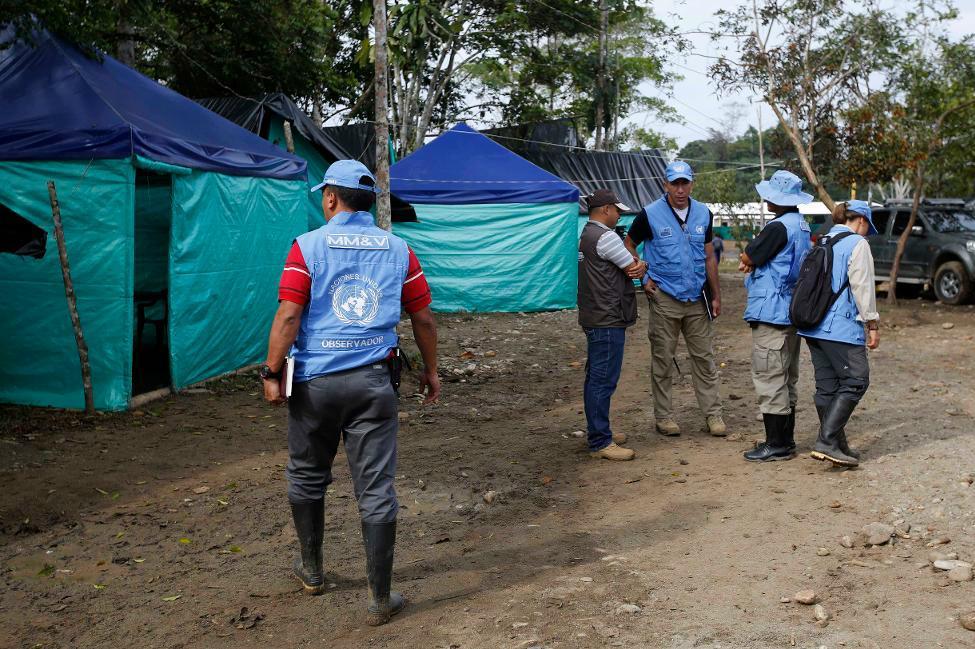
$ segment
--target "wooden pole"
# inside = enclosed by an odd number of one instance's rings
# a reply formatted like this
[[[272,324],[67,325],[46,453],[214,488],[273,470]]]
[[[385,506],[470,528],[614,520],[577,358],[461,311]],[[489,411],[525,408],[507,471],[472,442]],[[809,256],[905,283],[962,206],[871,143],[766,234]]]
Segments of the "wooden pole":
[[[294,154],[295,150],[293,136],[292,131],[291,122],[286,119],[283,123],[283,129],[287,152]]]
[[[606,66],[608,31],[608,5],[606,0],[600,0],[600,25],[598,46],[597,99],[595,110],[595,127],[594,148],[599,149],[605,148],[605,138],[603,125],[605,114],[607,90],[606,85]]]
[[[375,174],[378,187],[383,191],[377,196],[376,217],[377,226],[387,230],[391,230],[391,211],[389,195],[389,151],[388,146],[389,136],[387,62],[387,23],[386,0],[374,0],[375,58],[375,130],[376,164]]]
[[[77,308],[77,302],[70,271],[59,205],[54,180],[48,181],[48,187],[54,225],[54,233],[57,244],[66,298],[76,341],[81,367],[85,404],[85,412],[89,415],[94,414],[93,393],[88,348],[84,338],[83,332]]]

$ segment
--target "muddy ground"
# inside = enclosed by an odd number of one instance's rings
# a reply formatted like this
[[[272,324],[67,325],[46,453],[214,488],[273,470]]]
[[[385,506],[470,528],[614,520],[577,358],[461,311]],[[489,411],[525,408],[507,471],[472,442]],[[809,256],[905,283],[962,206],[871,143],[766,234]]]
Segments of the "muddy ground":
[[[749,374],[750,332],[740,319],[744,296],[737,273],[723,275],[726,313],[716,324],[729,438],[706,436],[687,376],[675,390],[683,436],[663,439],[650,431],[646,309],[628,339],[623,379],[613,405],[614,428],[629,433],[638,459],[620,464],[590,459],[573,432],[584,428],[581,395],[585,346],[573,312],[439,317],[445,388],[440,405],[420,408],[411,383],[404,385],[397,487],[402,504],[395,581],[411,601],[408,609],[383,628],[364,626],[364,562],[347,466],[341,452],[327,502],[326,556],[329,588],[323,597],[305,597],[287,571],[296,545],[285,497],[286,412],[263,405],[254,374],[222,380],[198,391],[147,404],[141,411],[83,419],[76,414],[6,407],[0,413],[0,647],[397,647],[440,648],[513,647],[805,647],[973,647],[975,632],[962,629],[957,616],[975,608],[975,582],[954,582],[928,564],[931,543],[950,539],[935,549],[975,560],[975,382],[975,311],[916,300],[884,308],[881,349],[871,354],[873,384],[848,431],[867,458],[858,470],[834,470],[803,455],[793,461],[755,466],[740,458],[761,434]],[[803,349],[799,443],[807,451],[814,434],[810,363]],[[860,529],[873,522],[898,524],[898,535],[883,545],[866,547]],[[804,589],[813,589],[829,620],[816,623],[814,607],[783,600]]]

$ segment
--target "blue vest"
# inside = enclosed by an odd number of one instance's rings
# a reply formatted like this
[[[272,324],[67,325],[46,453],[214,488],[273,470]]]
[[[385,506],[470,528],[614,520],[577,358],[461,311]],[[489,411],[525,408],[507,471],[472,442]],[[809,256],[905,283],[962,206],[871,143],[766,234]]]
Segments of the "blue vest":
[[[744,317],[746,321],[760,322],[778,325],[791,325],[789,309],[793,292],[802,262],[811,245],[810,238],[810,229],[804,218],[797,211],[780,216],[769,223],[779,223],[786,227],[788,238],[787,245],[764,265],[756,268],[745,278],[745,285],[748,295]]]
[[[700,299],[706,279],[706,266],[705,239],[711,218],[709,209],[703,204],[690,198],[686,224],[683,228],[668,203],[665,195],[644,207],[652,234],[652,238],[643,243],[642,257],[648,264],[647,277],[653,280],[662,291],[679,301],[690,302]]]
[[[409,263],[408,247],[401,239],[375,226],[372,215],[367,212],[344,213],[332,217],[324,226],[298,237],[297,242],[311,276],[311,294],[302,316],[299,330],[292,352],[295,362],[295,382],[301,382],[323,375],[363,366],[384,359],[399,341],[396,330],[401,310],[401,294]]]
[[[851,290],[848,286],[838,298],[820,323],[815,328],[797,331],[800,336],[859,345],[865,345],[865,334],[863,322],[857,320],[858,310]],[[837,291],[846,282],[850,257],[855,246],[864,239],[861,235],[854,234],[843,239],[833,246],[832,275],[832,290]],[[834,225],[826,236],[831,236],[851,229],[844,225]]]

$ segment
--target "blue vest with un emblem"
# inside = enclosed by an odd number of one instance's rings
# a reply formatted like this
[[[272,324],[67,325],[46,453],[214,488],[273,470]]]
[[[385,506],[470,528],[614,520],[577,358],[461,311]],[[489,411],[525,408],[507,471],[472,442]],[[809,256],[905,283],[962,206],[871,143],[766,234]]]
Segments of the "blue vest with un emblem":
[[[662,291],[679,301],[690,302],[700,299],[706,279],[706,266],[705,238],[711,217],[708,208],[701,203],[689,198],[689,208],[686,224],[683,228],[664,196],[644,207],[653,237],[644,243],[642,257],[648,264],[647,277],[653,280]]]
[[[859,312],[851,290],[848,285],[821,321],[815,328],[797,331],[800,336],[859,345],[865,345],[864,324],[857,319]],[[847,280],[849,261],[853,250],[863,237],[855,233],[836,243],[832,249],[833,256],[832,265],[832,290],[837,292]],[[852,230],[844,225],[834,225],[826,236],[831,236]]]
[[[792,212],[779,217],[769,223],[780,223],[787,229],[788,243],[767,263],[746,276],[745,283],[748,295],[744,319],[751,322],[760,322],[778,325],[791,325],[789,310],[793,292],[803,260],[811,246],[809,226],[799,212]]]
[[[297,242],[311,276],[311,295],[303,313],[299,330],[292,352],[295,362],[295,382],[306,381],[316,377],[370,364],[385,359],[398,342],[396,330],[401,310],[401,294],[409,263],[408,247],[401,239],[375,226],[372,215],[367,212],[337,214],[322,227],[298,237]]]

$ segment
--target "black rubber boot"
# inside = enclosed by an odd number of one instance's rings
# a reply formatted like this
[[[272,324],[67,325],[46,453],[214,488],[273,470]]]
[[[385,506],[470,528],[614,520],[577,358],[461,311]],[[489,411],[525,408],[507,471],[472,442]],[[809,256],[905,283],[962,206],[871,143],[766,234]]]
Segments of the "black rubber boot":
[[[840,396],[834,399],[824,413],[821,424],[818,438],[811,453],[812,457],[819,460],[827,460],[838,466],[854,467],[859,463],[856,457],[846,454],[840,447],[840,441],[846,424],[857,405],[856,401]]]
[[[368,586],[370,594],[367,623],[372,626],[376,626],[387,623],[391,616],[401,611],[405,605],[405,600],[400,593],[390,591],[396,532],[396,521],[385,523],[369,523],[363,522],[361,526],[366,557]]]
[[[766,435],[766,441],[758,445],[753,449],[744,453],[744,458],[748,461],[762,462],[784,460],[790,459],[795,456],[794,447],[789,447],[789,437],[787,429],[790,415],[780,415],[763,413],[763,417]]]
[[[795,423],[796,411],[795,406],[792,406],[788,417],[782,445],[788,447],[793,453],[796,451],[795,434]]]
[[[848,444],[844,426],[839,435],[838,446],[841,451],[845,454],[859,460],[861,456],[860,452],[855,449],[852,449]],[[821,425],[825,413],[828,408],[817,404],[816,406]]]
[[[324,499],[307,503],[291,503],[292,514],[296,531],[300,546],[300,556],[294,560],[293,567],[294,574],[301,582],[305,591],[310,594],[315,595],[321,594],[324,589],[323,560],[324,512]]]

